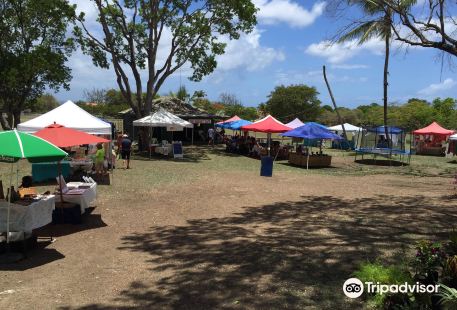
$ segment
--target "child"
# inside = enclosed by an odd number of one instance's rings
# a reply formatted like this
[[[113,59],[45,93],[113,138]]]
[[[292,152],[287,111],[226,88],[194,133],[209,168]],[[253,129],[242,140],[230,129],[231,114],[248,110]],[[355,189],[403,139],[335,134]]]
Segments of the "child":
[[[102,144],[97,144],[97,150],[95,154],[95,163],[96,173],[98,174],[102,174],[104,171],[104,166],[105,152],[103,147]]]

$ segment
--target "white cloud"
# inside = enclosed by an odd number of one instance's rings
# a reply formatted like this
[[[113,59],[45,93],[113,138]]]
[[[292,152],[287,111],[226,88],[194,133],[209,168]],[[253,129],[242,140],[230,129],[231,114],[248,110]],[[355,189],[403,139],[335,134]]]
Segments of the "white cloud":
[[[439,94],[437,93],[441,92],[452,89],[453,88],[457,85],[457,81],[455,81],[451,78],[446,78],[443,82],[435,84],[431,84],[425,88],[419,91],[418,92],[419,95],[429,96]]]
[[[285,23],[292,27],[305,27],[313,23],[317,18],[323,14],[327,2],[316,2],[310,10],[308,10],[296,2],[288,0],[254,0],[253,2],[259,10],[257,16],[260,22],[267,24]]]
[[[301,83],[310,84],[323,84],[324,82],[323,74],[322,70],[314,70],[302,72],[294,71],[295,70],[283,71],[281,70],[276,72],[275,76],[276,78],[276,84],[290,85],[291,84],[303,84]],[[368,77],[358,77],[345,75],[343,76],[337,76],[331,73],[326,74],[328,78],[331,82],[340,83],[363,83],[368,81]]]
[[[280,62],[285,60],[285,56],[282,51],[269,47],[262,46],[260,43],[261,31],[256,28],[249,34],[242,34],[239,40],[228,40],[226,37],[221,40],[227,43],[226,53],[217,57],[218,65],[218,69],[225,71],[241,68],[245,68],[249,71],[255,71],[260,70],[268,66],[272,63],[277,61]]]
[[[334,69],[349,70],[362,69],[366,69],[370,67],[368,65],[356,64],[334,64],[331,67]]]
[[[329,63],[336,64],[340,64],[349,59],[355,56],[363,51],[368,51],[376,55],[383,55],[384,48],[384,44],[381,40],[377,39],[372,39],[363,44],[364,45],[359,45],[356,40],[340,43],[333,43],[329,41],[322,41],[318,43],[314,43],[308,46],[305,51],[307,54],[319,57],[325,58]]]

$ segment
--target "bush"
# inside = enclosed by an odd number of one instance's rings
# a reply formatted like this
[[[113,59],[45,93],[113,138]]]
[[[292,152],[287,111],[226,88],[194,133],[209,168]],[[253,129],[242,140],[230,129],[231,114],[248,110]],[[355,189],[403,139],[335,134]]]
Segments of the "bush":
[[[379,263],[365,263],[360,266],[359,270],[354,273],[355,276],[363,282],[369,282],[380,283],[389,285],[396,284],[402,284],[406,282],[411,283],[412,279],[410,274],[408,271],[406,266],[384,266]],[[396,293],[398,294],[376,294],[368,297],[369,306],[373,308],[390,308],[390,305],[409,305],[410,303],[409,296],[405,294]]]

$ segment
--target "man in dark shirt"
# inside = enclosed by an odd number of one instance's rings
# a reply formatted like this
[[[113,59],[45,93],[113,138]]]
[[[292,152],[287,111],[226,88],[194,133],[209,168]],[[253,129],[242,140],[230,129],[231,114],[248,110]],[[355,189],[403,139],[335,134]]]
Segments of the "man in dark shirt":
[[[132,142],[129,138],[127,134],[124,134],[121,143],[121,156],[123,160],[123,167],[127,169],[130,169],[130,158],[131,152]],[[127,166],[125,165],[127,162]]]

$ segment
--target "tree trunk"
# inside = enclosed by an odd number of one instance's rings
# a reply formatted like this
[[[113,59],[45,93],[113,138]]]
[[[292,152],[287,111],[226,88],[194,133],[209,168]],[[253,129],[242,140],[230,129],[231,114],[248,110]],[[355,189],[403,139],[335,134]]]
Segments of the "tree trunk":
[[[323,69],[323,71],[324,79],[326,83],[331,99],[336,113],[338,118],[339,123],[342,125],[343,132],[344,138],[347,142],[348,140],[348,139],[344,124],[344,123],[337,109],[336,101],[335,100],[329,84],[327,79],[326,72],[326,68],[324,64]]]
[[[18,128],[16,127],[20,124],[21,120],[21,111],[19,110],[20,111],[15,111],[12,113],[13,117],[13,128]]]
[[[383,92],[383,107],[384,113],[383,117],[384,121],[384,126],[386,138],[389,147],[391,147],[391,140],[389,136],[387,124],[388,122],[388,74],[390,50],[390,40],[391,36],[390,27],[390,15],[389,11],[386,15],[386,27],[388,27],[388,31],[386,31],[385,42],[385,61],[384,65]]]
[[[11,130],[11,128],[9,124],[7,118],[6,120],[3,112],[0,112],[0,123],[2,127],[3,130]]]

